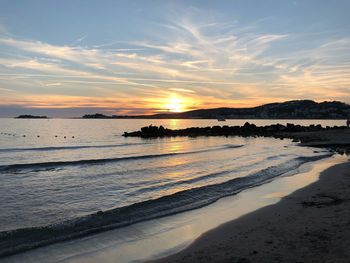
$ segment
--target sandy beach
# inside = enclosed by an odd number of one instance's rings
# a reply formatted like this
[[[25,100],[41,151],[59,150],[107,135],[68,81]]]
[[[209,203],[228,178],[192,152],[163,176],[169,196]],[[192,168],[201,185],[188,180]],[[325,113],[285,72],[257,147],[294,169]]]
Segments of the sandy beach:
[[[261,209],[218,227],[204,234],[186,249],[174,255],[158,260],[153,262],[291,262],[349,262],[350,254],[350,194],[348,190],[350,186],[350,163],[348,162],[330,168],[323,172],[318,181],[289,195],[276,204]]]

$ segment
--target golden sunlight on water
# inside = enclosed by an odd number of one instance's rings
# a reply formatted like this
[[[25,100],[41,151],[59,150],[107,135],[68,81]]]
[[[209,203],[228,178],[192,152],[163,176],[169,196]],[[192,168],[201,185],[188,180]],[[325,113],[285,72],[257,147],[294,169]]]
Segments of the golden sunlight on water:
[[[178,127],[178,124],[179,120],[177,119],[171,119],[170,122],[170,128],[173,129]]]
[[[168,146],[168,150],[170,153],[175,152],[179,152],[183,150],[184,150],[184,145],[180,143],[175,143],[171,144]]]

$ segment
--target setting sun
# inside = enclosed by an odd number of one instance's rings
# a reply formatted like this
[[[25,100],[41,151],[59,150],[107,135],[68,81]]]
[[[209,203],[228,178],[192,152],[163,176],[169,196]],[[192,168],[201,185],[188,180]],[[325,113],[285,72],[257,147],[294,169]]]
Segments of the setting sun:
[[[185,110],[184,104],[184,100],[183,100],[176,96],[173,96],[168,99],[168,102],[165,107],[166,109],[167,110],[171,112],[181,112]]]

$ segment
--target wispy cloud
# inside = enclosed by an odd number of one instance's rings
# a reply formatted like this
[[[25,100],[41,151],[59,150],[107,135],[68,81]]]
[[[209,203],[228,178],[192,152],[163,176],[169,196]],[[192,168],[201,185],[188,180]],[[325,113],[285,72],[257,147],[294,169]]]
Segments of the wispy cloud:
[[[142,101],[144,107],[154,110],[164,98],[174,92],[187,97],[189,102],[188,107],[201,107],[209,102],[213,105],[229,106],[250,105],[279,100],[310,98],[318,100],[340,99],[350,102],[350,37],[328,38],[321,38],[312,45],[294,48],[304,41],[304,36],[286,32],[260,32],[258,26],[261,21],[247,25],[242,25],[237,21],[210,21],[206,19],[191,19],[191,16],[173,18],[168,24],[160,25],[167,30],[153,39],[125,42],[120,46],[118,41],[104,44],[87,46],[81,45],[88,35],[81,36],[72,45],[56,45],[40,41],[4,36],[0,37],[0,45],[10,52],[0,53],[0,66],[2,70],[0,76],[1,92],[22,85],[35,85],[39,81],[43,84],[40,91],[43,99],[56,88],[70,87],[81,90],[82,94],[89,88],[97,91],[82,97],[68,94],[41,100],[39,96],[14,88],[17,93],[13,98],[1,99],[0,104],[20,102],[37,107],[53,105],[72,108],[75,104],[84,107],[115,107],[119,102],[131,108],[134,97],[144,97]],[[111,98],[106,101],[95,97],[101,90]],[[26,100],[19,100],[20,94],[25,94]]]
[[[189,89],[175,88],[171,88],[170,90],[178,92],[193,93],[195,93],[195,91]]]
[[[44,85],[48,87],[53,86],[62,86],[62,83],[58,82],[53,82],[55,83],[48,83]]]
[[[77,42],[81,42],[85,39],[86,39],[88,35],[83,35],[85,36],[80,37],[75,41]]]

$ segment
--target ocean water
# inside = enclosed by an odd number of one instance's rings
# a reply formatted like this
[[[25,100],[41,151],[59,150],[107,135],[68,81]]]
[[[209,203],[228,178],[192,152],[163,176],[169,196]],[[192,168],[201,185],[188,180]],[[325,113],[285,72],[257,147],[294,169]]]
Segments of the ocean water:
[[[229,120],[224,123],[219,123],[215,120],[138,120],[30,119],[0,119],[0,256],[33,247],[118,227],[149,219],[180,212],[210,204],[222,197],[234,194],[242,190],[259,185],[298,168],[302,163],[315,161],[330,155],[324,150],[298,146],[289,140],[278,140],[271,138],[214,137],[202,137],[192,138],[184,137],[153,139],[125,138],[121,136],[124,131],[133,131],[150,124],[173,128],[200,127],[216,125],[243,125],[245,120]],[[248,120],[257,125],[265,125],[274,123],[321,124],[325,126],[343,125],[343,121],[321,120],[294,121],[288,120]]]

